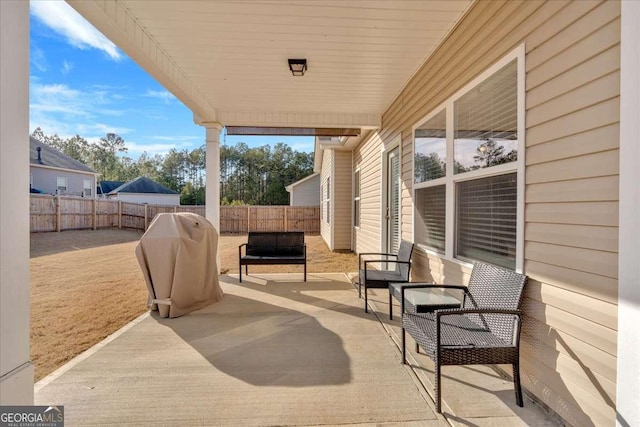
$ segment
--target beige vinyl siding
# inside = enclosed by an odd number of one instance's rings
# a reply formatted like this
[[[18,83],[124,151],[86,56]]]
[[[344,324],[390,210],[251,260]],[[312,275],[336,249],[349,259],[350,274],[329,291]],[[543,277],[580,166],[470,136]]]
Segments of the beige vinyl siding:
[[[332,249],[332,243],[331,224],[327,224],[326,203],[326,187],[327,179],[331,177],[333,164],[333,150],[324,150],[323,156],[320,185],[320,189],[321,193],[320,200],[321,217],[320,224],[320,232],[323,239],[329,248]],[[329,220],[333,221],[333,217]],[[333,188],[333,183],[330,184]]]
[[[378,133],[374,133],[355,149],[353,153],[353,168],[360,167],[361,191],[361,220],[360,227],[354,231],[354,249],[357,253],[366,252],[381,252],[381,234],[382,226],[381,222],[382,178],[382,155],[383,143]]]
[[[332,182],[333,201],[332,206],[333,212],[331,217],[336,219],[331,224],[333,228],[333,250],[351,250],[352,212],[352,151],[334,151],[333,156],[333,176]]]
[[[383,114],[381,130],[354,151],[354,166],[361,166],[363,224],[357,235],[357,251],[378,249],[380,244],[381,147],[390,144],[398,134],[402,134],[403,238],[412,239],[413,202],[412,197],[412,126],[470,81],[523,42],[526,53],[526,138],[524,271],[530,278],[524,301],[525,316],[522,341],[522,378],[524,387],[573,426],[611,425],[615,423],[617,260],[620,27],[620,4],[616,1],[480,1],[475,3],[457,27],[415,75]],[[468,270],[464,265],[416,250],[412,279],[452,283],[468,280]]]

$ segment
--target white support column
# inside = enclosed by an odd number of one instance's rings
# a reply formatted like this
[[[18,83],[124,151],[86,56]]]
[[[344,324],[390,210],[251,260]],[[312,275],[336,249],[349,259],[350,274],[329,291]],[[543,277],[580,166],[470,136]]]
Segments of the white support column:
[[[223,128],[222,124],[216,123],[207,123],[206,125],[206,217],[215,227],[218,232],[220,232],[220,138],[220,134]],[[217,259],[218,273],[220,270],[220,261],[219,250]]]
[[[640,426],[640,408],[638,404],[638,392],[640,388],[640,336],[637,329],[640,324],[640,265],[639,261],[640,247],[640,220],[638,214],[640,210],[640,170],[637,165],[640,153],[640,56],[640,2],[627,0],[621,3],[621,43],[620,114],[620,156],[619,201],[618,315],[617,383],[616,401],[616,425],[621,427]]]
[[[29,182],[29,1],[0,1],[0,405],[32,405],[34,400],[34,370],[30,360],[30,335],[29,312],[30,295],[29,276],[29,195],[26,190]]]

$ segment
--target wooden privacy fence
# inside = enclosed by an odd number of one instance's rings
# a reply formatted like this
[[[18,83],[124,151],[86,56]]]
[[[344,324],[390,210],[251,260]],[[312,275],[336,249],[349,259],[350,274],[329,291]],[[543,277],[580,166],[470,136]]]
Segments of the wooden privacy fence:
[[[156,214],[168,212],[192,212],[205,217],[205,206],[174,206],[131,203],[122,201],[32,194],[30,202],[30,232],[43,232],[84,229],[91,229],[115,227],[145,230]],[[311,234],[318,234],[320,230],[319,206],[304,207],[282,206],[240,206],[226,207],[221,207],[220,234],[238,234],[250,231],[304,231]]]
[[[250,231],[303,231],[309,234],[320,234],[320,206],[221,206],[220,219],[220,228],[223,233],[240,234],[246,233]]]

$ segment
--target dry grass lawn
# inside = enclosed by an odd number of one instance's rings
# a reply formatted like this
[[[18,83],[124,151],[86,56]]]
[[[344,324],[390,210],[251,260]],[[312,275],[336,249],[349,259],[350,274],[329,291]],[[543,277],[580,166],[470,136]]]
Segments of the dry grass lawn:
[[[89,348],[146,311],[147,290],[133,250],[142,234],[138,231],[109,229],[108,230],[66,231],[58,233],[35,233],[31,235],[31,357],[36,369],[36,380],[41,379],[77,355]],[[332,272],[349,272],[357,270],[357,256],[351,253],[331,253],[319,236],[306,236],[309,273]],[[221,269],[223,273],[238,273],[238,245],[247,241],[245,236],[222,236],[220,243]],[[271,272],[302,272],[302,266],[251,266],[248,273]]]

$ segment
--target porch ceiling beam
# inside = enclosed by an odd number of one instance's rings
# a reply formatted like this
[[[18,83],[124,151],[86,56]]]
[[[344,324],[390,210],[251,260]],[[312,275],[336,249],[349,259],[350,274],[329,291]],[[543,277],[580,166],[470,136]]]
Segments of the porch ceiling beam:
[[[262,111],[219,111],[214,118],[201,118],[200,122],[215,121],[222,123],[228,127],[286,128],[325,128],[366,129],[378,129],[381,125],[381,116],[377,114],[329,112],[318,111],[314,112]],[[197,124],[199,118],[195,117]],[[333,136],[336,134],[330,134],[326,136]]]
[[[303,128],[281,127],[249,127],[227,126],[227,135],[266,135],[289,136],[360,136],[360,128]]]

